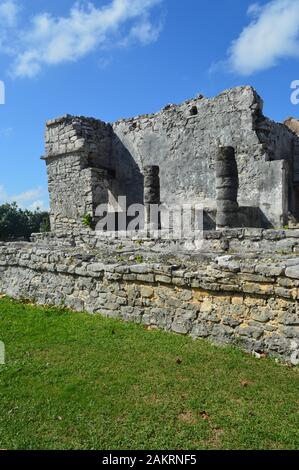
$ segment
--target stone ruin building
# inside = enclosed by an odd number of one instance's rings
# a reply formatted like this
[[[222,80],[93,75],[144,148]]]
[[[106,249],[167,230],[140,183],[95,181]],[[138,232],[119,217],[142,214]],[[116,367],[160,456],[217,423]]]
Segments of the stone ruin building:
[[[72,309],[140,323],[146,326],[207,339],[218,344],[234,344],[255,355],[268,354],[298,365],[299,344],[299,122],[291,117],[283,124],[275,123],[262,114],[263,103],[253,88],[247,86],[228,90],[211,100],[201,96],[180,105],[168,105],[160,113],[122,120],[111,125],[95,119],[67,116],[47,122],[45,160],[48,175],[51,212],[51,233],[32,234],[31,242],[0,243],[0,292],[18,299],[25,298],[43,305],[63,305]],[[187,203],[201,206],[202,231],[176,239],[162,237],[163,231],[169,228],[161,210],[156,238],[143,230],[152,220],[148,209],[153,203],[162,207],[180,206]],[[107,206],[108,218],[120,219],[124,216],[127,225],[130,218],[125,208],[115,203],[119,196],[126,196],[128,204],[145,204],[144,226],[122,239],[116,227],[114,232],[93,230],[98,221],[97,207],[102,204]]]
[[[158,166],[160,171],[161,202],[165,205],[189,203],[202,204],[204,211],[204,228],[213,229],[216,225],[217,200],[219,212],[227,210],[236,212],[228,225],[232,227],[247,227],[278,228],[287,225],[289,218],[299,221],[299,138],[292,128],[269,120],[262,114],[263,102],[252,87],[240,87],[225,92],[213,99],[206,99],[201,96],[178,106],[169,104],[158,114],[141,116],[108,124],[98,120],[81,117],[66,116],[48,122],[46,132],[46,153],[44,158],[47,166],[51,207],[51,224],[53,230],[68,230],[82,224],[82,216],[87,213],[96,221],[96,206],[116,200],[120,196],[126,196],[128,205],[144,202],[144,173],[149,166]],[[238,188],[225,188],[225,181],[219,182],[216,169],[219,147],[233,147]],[[237,201],[229,203],[231,196]],[[112,211],[119,210],[110,204]],[[226,178],[229,163],[226,167]]]

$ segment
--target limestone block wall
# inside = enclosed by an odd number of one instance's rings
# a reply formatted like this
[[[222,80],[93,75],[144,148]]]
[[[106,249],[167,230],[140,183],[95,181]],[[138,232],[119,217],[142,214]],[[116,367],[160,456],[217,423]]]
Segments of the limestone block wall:
[[[298,190],[293,181],[299,167],[299,137],[288,127],[265,118],[262,113],[263,102],[252,87],[238,87],[227,91],[212,99],[206,99],[201,96],[180,105],[168,105],[159,113],[119,121],[111,125],[95,119],[67,115],[47,123],[45,160],[47,164],[53,229],[63,225],[67,230],[67,219],[73,226],[86,211],[94,217],[93,208],[108,198],[110,203],[119,196],[127,196],[127,204],[143,203],[144,187],[144,169],[148,166],[159,166],[161,182],[161,202],[167,205],[176,204],[200,204],[212,210],[216,210],[216,159],[219,146],[231,146],[235,149],[239,183],[238,201],[243,225],[260,224],[265,227],[281,227],[287,223],[288,211],[299,219],[299,205]],[[86,168],[94,168],[107,171],[107,178],[96,178],[95,172],[91,182],[86,179]]]
[[[233,146],[236,151],[236,157],[239,175],[239,205],[259,208],[264,213],[264,224],[276,227],[283,226],[286,221],[288,210],[297,212],[296,200],[293,196],[293,185],[288,183],[288,167],[293,167],[293,162],[299,161],[299,152],[295,144],[299,139],[286,126],[272,122],[262,115],[263,102],[252,87],[238,87],[222,93],[213,99],[197,98],[178,105],[168,105],[162,112],[119,121],[113,124],[113,153],[119,175],[124,187],[126,179],[127,162],[132,163],[129,167],[130,177],[127,184],[129,185],[135,170],[138,177],[138,171],[148,164],[160,166],[161,188],[161,200],[166,203],[201,202],[207,207],[216,207],[216,188],[215,163],[219,145],[224,146]],[[284,164],[276,160],[284,160]]]
[[[99,167],[113,168],[111,149],[111,126],[99,120],[80,116],[66,115],[56,119],[47,121],[46,126],[45,143],[46,157],[50,157],[81,152],[87,153],[87,157],[91,160],[92,166]],[[92,159],[96,154],[96,160]]]
[[[228,255],[216,256],[212,259],[198,258],[176,258],[176,264],[169,262],[147,262],[137,263],[129,257],[121,260],[93,253],[88,248],[84,252],[73,247],[48,247],[33,243],[10,243],[0,245],[0,292],[18,299],[29,299],[40,304],[64,306],[74,309],[140,323],[146,326],[207,339],[218,344],[235,344],[247,351],[270,354],[290,362],[299,351],[299,257],[282,258],[271,264],[269,260]]]
[[[68,247],[73,247],[83,253],[98,252],[112,259],[140,255],[145,259],[166,260],[170,257],[174,260],[177,255],[181,261],[193,255],[211,254],[212,257],[221,254],[236,255],[242,253],[246,256],[255,258],[259,257],[267,259],[266,265],[271,266],[270,260],[271,256],[294,257],[299,256],[299,230],[269,230],[245,228],[241,229],[228,229],[213,231],[195,232],[193,237],[175,239],[169,238],[169,233],[160,232],[160,238],[150,239],[144,231],[128,233],[126,238],[112,232],[94,232],[87,229],[81,230],[76,227],[73,231],[67,234],[63,231],[59,231],[47,233],[33,234],[32,241],[38,243],[39,246],[54,249]]]
[[[48,121],[46,129],[46,154],[44,158],[47,164],[48,182],[51,212],[51,230],[63,229],[68,233],[74,226],[82,226],[82,217],[87,214],[94,216],[96,205],[107,201],[107,189],[113,173],[113,163],[111,157],[111,128],[103,122],[87,118],[76,118],[68,115],[52,121]]]

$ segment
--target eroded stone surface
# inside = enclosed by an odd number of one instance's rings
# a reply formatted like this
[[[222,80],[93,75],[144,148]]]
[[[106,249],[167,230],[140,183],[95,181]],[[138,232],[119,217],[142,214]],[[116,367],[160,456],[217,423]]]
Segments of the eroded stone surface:
[[[299,258],[294,252],[275,253],[274,248],[280,237],[287,241],[287,233],[278,232],[272,243],[272,253],[264,254],[253,251],[256,237],[263,240],[266,233],[253,234],[251,239],[244,233],[223,231],[219,236],[229,238],[230,242],[238,240],[239,245],[245,239],[252,244],[251,255],[243,252],[226,254],[195,247],[188,251],[183,245],[180,251],[174,252],[171,242],[148,240],[117,240],[93,236],[89,232],[73,237],[58,238],[53,234],[34,236],[35,243],[0,243],[0,291],[15,298],[24,298],[46,305],[63,305],[78,311],[85,311],[134,322],[200,338],[206,338],[217,344],[235,344],[250,352],[267,353],[289,361],[294,353],[294,343],[299,344],[299,274],[298,270]]]
[[[293,131],[264,117],[262,113],[262,102],[252,87],[240,87],[225,92],[210,100],[200,97],[177,106],[169,105],[159,113],[116,122],[112,125],[93,119],[68,115],[47,123],[45,160],[47,164],[50,192],[52,233],[32,235],[32,243],[0,243],[0,292],[18,299],[24,298],[46,305],[66,306],[74,310],[100,314],[174,332],[208,339],[217,344],[235,344],[257,355],[264,352],[294,363],[299,349],[299,230],[281,230],[290,211],[295,220],[299,218],[296,174],[299,182],[299,139]],[[83,227],[83,221],[97,223],[99,205],[106,204],[110,213],[125,211],[114,202],[118,196],[126,196],[128,204],[137,203],[201,203],[205,210],[204,219],[211,230],[198,230],[176,239],[163,225],[156,238],[149,237],[146,231],[126,233],[125,239],[117,232],[94,232],[91,227]],[[216,184],[216,157],[220,146],[231,147],[235,156],[234,171],[226,175],[227,167],[218,168],[218,184]],[[233,220],[235,228],[215,230],[216,185],[218,189],[218,216],[233,212]],[[260,227],[273,227],[269,231]]]
[[[98,120],[83,117],[65,116],[47,123],[46,140],[46,159],[49,181],[52,229],[67,228],[76,224],[80,226],[82,217],[87,214],[95,218],[96,206],[108,202],[113,209],[113,198],[126,195],[128,204],[143,203],[144,191],[144,169],[149,165],[160,166],[161,202],[165,204],[201,204],[206,210],[206,225],[215,223],[213,212],[216,208],[216,157],[220,146],[231,146],[235,150],[239,184],[238,200],[240,217],[234,221],[237,226],[281,227],[287,223],[289,212],[295,219],[299,217],[297,190],[293,187],[293,180],[299,176],[299,138],[286,126],[271,121],[262,115],[262,101],[253,88],[248,86],[229,89],[211,100],[201,97],[176,105],[167,106],[159,113],[119,121],[110,125]]]

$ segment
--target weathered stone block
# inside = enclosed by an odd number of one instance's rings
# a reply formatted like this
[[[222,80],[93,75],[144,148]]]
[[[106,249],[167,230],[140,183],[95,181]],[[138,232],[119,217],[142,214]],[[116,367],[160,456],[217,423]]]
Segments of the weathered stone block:
[[[240,326],[236,328],[236,332],[241,336],[246,336],[251,337],[258,340],[259,339],[263,336],[263,329],[261,328],[256,327],[252,326],[240,325]]]
[[[295,266],[288,267],[285,272],[286,276],[295,279],[299,279],[299,264]]]
[[[273,317],[271,310],[266,307],[261,307],[257,308],[251,309],[251,318],[256,321],[258,322],[265,323],[272,319]]]
[[[154,289],[150,287],[146,286],[142,286],[140,290],[141,297],[148,298],[149,298],[153,297],[154,293]]]

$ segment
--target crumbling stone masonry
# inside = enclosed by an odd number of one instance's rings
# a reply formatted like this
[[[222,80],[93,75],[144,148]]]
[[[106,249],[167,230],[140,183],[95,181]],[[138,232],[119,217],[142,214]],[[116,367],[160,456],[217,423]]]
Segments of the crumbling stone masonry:
[[[275,123],[262,115],[263,102],[252,87],[238,87],[224,92],[213,99],[206,99],[201,96],[180,105],[168,105],[160,113],[121,120],[110,125],[94,119],[67,116],[48,122],[46,132],[46,153],[44,158],[47,164],[51,205],[52,230],[60,228],[68,229],[81,223],[82,216],[88,214],[94,218],[97,204],[108,202],[111,211],[115,211],[114,201],[119,196],[127,196],[128,204],[143,203],[145,166],[152,165],[160,167],[161,201],[164,205],[189,203],[202,205],[208,213],[216,212],[216,164],[219,147],[234,147],[239,182],[238,201],[239,206],[237,226],[264,227],[282,227],[287,224],[289,215],[299,221],[299,139],[296,133],[286,125]],[[103,169],[107,174],[98,173]]]
[[[113,175],[113,165],[111,157],[111,126],[107,125],[100,121],[84,118],[74,118],[67,116],[47,122],[46,145],[46,155],[45,159],[47,164],[51,212],[51,228],[56,229],[69,230],[80,222],[82,225],[82,217],[87,214],[95,216],[96,207],[102,202],[108,204],[108,193]]]
[[[0,243],[0,291],[17,299],[29,299],[40,304],[55,305],[140,323],[144,325],[208,340],[218,344],[234,344],[251,353],[264,353],[297,364],[299,352],[299,229],[282,229],[290,218],[295,226],[299,219],[299,141],[294,120],[288,120],[285,125],[272,122],[262,115],[262,101],[251,87],[239,87],[225,92],[211,100],[199,97],[179,105],[168,105],[159,113],[107,124],[91,118],[67,116],[47,122],[45,159],[48,173],[51,210],[51,233],[33,235],[30,243]],[[118,196],[127,196],[127,204],[162,204],[201,204],[204,209],[204,231],[193,231],[177,239],[165,238],[163,222],[157,238],[151,238],[142,230],[132,232],[128,238],[120,238],[120,232],[95,231],[99,205],[106,204],[108,213],[126,217],[126,209],[116,202]],[[88,215],[92,220],[92,227],[83,227],[82,218]],[[145,224],[152,223],[146,215]]]
[[[108,234],[97,236],[88,232],[68,238],[52,234],[36,235],[31,243],[0,243],[0,291],[19,299],[29,299],[43,305],[62,305],[78,311],[86,311],[141,324],[199,338],[205,338],[217,344],[234,344],[249,352],[269,354],[290,362],[296,363],[299,351],[299,230],[290,231],[244,230],[207,232],[201,248],[196,248],[196,244],[182,239],[178,247],[175,242],[169,242],[138,238],[123,240],[110,239]],[[231,245],[224,249],[224,241]],[[213,238],[214,233],[218,233],[218,238]]]
[[[217,228],[226,228],[238,226],[238,210],[239,208],[237,200],[239,183],[238,180],[238,171],[235,156],[235,152],[233,147],[221,147],[217,156],[216,167],[217,211],[216,222]]]
[[[160,204],[160,186],[159,167],[157,166],[149,165],[144,168],[144,201],[145,221],[146,227],[151,227],[157,230],[161,227],[161,217],[158,211]],[[152,220],[155,210],[155,208],[157,213],[156,216],[156,220]]]

